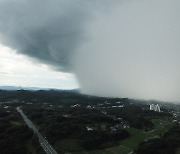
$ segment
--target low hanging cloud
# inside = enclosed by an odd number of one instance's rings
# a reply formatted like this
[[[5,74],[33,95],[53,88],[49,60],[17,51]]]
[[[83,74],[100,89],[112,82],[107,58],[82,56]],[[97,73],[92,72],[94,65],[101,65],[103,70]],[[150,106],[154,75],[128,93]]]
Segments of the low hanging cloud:
[[[179,93],[180,89],[180,28],[180,0],[123,0],[119,1],[101,0],[51,0],[53,1],[43,0],[34,1],[30,0],[0,0],[0,42],[14,49],[18,52],[29,56],[39,61],[50,65],[61,71],[70,72],[75,74],[80,84],[83,93],[105,96],[113,96],[137,98],[166,100],[173,101],[180,101],[180,97]]]
[[[2,43],[15,49],[20,53],[25,54],[43,62],[48,63],[54,66],[58,69],[64,71],[71,71],[71,58],[75,51],[78,45],[83,39],[83,26],[90,16],[90,10],[92,6],[88,5],[88,1],[76,0],[51,0],[53,1],[45,0],[32,1],[30,0],[0,0],[0,39]]]

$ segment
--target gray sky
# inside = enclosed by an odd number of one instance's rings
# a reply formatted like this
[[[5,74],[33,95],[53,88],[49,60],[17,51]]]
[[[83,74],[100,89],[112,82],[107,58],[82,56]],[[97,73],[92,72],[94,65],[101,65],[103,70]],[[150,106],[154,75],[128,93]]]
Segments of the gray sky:
[[[40,0],[36,1],[28,0],[0,0],[0,34],[1,52],[0,56],[1,60],[0,65],[1,69],[0,84],[7,84],[36,86],[41,86],[65,88],[72,88],[80,86],[83,93],[105,96],[113,96],[174,101],[180,101],[180,96],[178,92],[180,91],[180,60],[180,0],[174,0],[94,0],[90,1],[86,0]],[[27,80],[27,76],[33,79],[34,76],[39,76],[33,80]],[[7,72],[11,73],[8,77]],[[28,65],[27,69],[23,68]],[[10,60],[4,60],[5,58]]]
[[[78,88],[79,86],[75,77],[73,74],[60,72],[50,68],[48,65],[36,62],[23,55],[18,54],[13,50],[7,47],[0,45],[0,55],[1,59],[0,64],[0,86],[5,86],[9,85],[14,86],[24,86],[48,88],[52,88],[71,89]]]

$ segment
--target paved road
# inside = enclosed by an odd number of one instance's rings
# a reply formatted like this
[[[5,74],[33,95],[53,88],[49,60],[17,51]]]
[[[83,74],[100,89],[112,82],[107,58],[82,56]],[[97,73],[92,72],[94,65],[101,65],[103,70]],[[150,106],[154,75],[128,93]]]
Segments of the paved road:
[[[43,137],[35,126],[27,117],[23,112],[20,107],[18,107],[16,108],[19,113],[20,113],[24,120],[26,124],[27,124],[29,128],[33,129],[34,133],[37,134],[37,135],[39,139],[39,141],[44,150],[47,154],[58,154],[52,147],[44,137]]]

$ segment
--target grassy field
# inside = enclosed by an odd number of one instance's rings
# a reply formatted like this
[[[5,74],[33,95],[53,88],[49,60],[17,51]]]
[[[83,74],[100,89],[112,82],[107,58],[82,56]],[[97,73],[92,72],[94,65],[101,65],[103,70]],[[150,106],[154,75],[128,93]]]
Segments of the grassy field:
[[[63,150],[64,151],[79,151],[83,150],[80,146],[78,142],[79,142],[77,139],[69,138],[65,139],[64,139],[57,142],[56,145],[58,148]]]
[[[144,132],[141,130],[136,129],[132,128],[127,129],[128,132],[130,133],[131,137],[124,140],[120,142],[120,144],[128,148],[132,149],[132,150],[137,148],[140,142],[146,139],[151,138],[155,136],[158,136],[159,134],[167,132],[172,126],[173,124],[171,119],[155,119],[151,121],[155,124],[153,125],[155,125],[153,130],[148,132]]]
[[[67,152],[67,154],[126,154],[132,151],[132,150],[123,146],[121,146],[121,145],[108,148],[104,149],[101,149],[89,151],[80,151],[83,150],[77,143],[79,142],[75,139],[65,139],[60,141],[56,144],[60,146],[59,147],[57,147],[65,151],[78,151],[76,152]]]
[[[127,148],[120,145],[118,146],[117,146],[109,148],[104,149],[100,150],[102,149],[98,150],[88,151],[77,152],[71,153],[74,154],[126,154],[132,151],[132,150]]]

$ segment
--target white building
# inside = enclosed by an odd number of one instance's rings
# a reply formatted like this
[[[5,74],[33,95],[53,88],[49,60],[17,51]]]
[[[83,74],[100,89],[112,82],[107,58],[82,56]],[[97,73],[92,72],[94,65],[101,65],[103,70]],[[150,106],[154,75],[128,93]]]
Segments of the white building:
[[[80,107],[82,105],[76,104],[70,106],[74,108],[75,107]]]
[[[157,112],[161,112],[160,107],[157,103],[156,105],[154,104],[150,104],[150,110],[156,111]]]
[[[88,104],[87,109],[92,109],[92,107],[93,106],[89,105]]]
[[[87,127],[86,126],[87,131],[93,131],[93,128]]]

